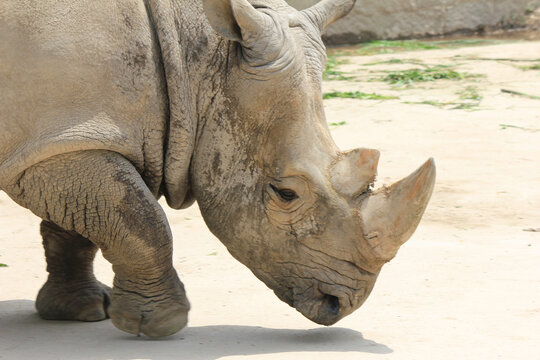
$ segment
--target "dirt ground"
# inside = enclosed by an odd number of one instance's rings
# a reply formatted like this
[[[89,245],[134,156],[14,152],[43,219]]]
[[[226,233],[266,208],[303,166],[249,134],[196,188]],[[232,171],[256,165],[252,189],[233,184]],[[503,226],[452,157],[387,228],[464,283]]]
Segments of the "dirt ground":
[[[375,289],[363,307],[331,328],[315,325],[281,301],[242,265],[236,262],[207,229],[196,207],[177,212],[166,208],[175,238],[174,263],[186,287],[193,307],[188,328],[165,340],[150,340],[118,332],[109,321],[94,323],[40,321],[34,310],[34,297],[47,276],[38,231],[39,220],[0,192],[0,263],[8,265],[0,268],[0,359],[390,359],[540,359],[540,68],[540,42],[511,41],[452,48],[358,56],[352,50],[345,56],[336,56],[338,80],[325,81],[325,92],[359,91],[400,98],[369,100],[338,98],[325,99],[327,115],[334,138],[341,148],[367,147],[381,150],[378,184],[389,183],[408,174],[429,157],[435,157],[439,175],[432,200],[415,235],[383,269]],[[459,79],[393,84],[381,81],[382,76],[413,68],[457,72]],[[111,267],[100,257],[95,265],[98,279],[111,283]]]

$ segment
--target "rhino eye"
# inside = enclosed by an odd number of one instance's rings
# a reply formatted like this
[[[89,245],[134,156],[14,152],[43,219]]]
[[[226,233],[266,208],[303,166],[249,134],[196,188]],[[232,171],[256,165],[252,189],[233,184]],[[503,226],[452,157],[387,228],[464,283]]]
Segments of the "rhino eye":
[[[298,196],[295,191],[294,191],[290,189],[283,188],[285,189],[279,189],[273,185],[271,183],[270,186],[275,193],[279,195],[281,199],[287,202],[290,202],[298,198]]]

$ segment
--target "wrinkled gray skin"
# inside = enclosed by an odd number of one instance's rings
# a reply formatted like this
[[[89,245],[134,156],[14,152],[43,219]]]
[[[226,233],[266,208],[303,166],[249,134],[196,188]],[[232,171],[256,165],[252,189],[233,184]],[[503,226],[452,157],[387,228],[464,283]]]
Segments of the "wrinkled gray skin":
[[[41,229],[50,277],[37,297],[36,306],[42,318],[94,321],[110,316],[115,326],[130,333],[159,337],[173,334],[186,325],[189,306],[183,286],[172,266],[172,238],[168,223],[156,199],[164,195],[172,208],[185,208],[196,200],[211,231],[225,244],[233,256],[246,265],[282,299],[313,321],[329,326],[358,308],[370,293],[382,265],[391,259],[416,228],[434,187],[435,169],[432,159],[402,181],[374,192],[369,189],[375,178],[379,152],[361,148],[341,153],[330,137],[322,106],[321,77],[326,55],[319,35],[328,25],[348,12],[353,0],[326,0],[300,13],[281,1],[203,0],[204,4],[186,0],[62,1],[3,0],[0,7],[0,189],[44,220]],[[98,247],[113,265],[115,276],[113,290],[95,280],[91,264]]]

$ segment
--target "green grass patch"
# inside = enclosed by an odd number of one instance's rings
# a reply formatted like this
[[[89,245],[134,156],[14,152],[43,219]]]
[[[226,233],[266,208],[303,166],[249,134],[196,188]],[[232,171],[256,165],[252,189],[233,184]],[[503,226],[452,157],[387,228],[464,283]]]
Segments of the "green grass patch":
[[[428,50],[439,49],[440,47],[436,45],[424,42],[414,40],[398,41],[394,41],[380,40],[378,41],[373,41],[366,43],[358,44],[358,49],[355,50],[354,55],[367,56],[367,55],[384,54],[408,51]]]
[[[336,127],[345,125],[348,123],[345,121],[341,121],[339,122],[332,122],[327,124],[331,127]]]
[[[515,42],[511,40],[491,39],[477,39],[471,38],[473,39],[463,39],[443,40],[431,41],[429,42],[441,48],[450,49],[454,49],[463,47],[480,46],[500,44],[504,43]]]
[[[7,264],[1,263],[0,262],[0,267],[8,267]]]
[[[507,40],[477,39],[459,39],[455,40],[422,41],[416,40],[382,40],[366,42],[352,46],[329,49],[329,53],[336,55],[355,56],[353,55],[365,56],[381,54],[387,54],[408,51],[435,50],[440,49],[454,49],[462,47],[479,46],[490,45],[511,42]]]
[[[447,66],[435,66],[425,69],[411,69],[399,71],[393,71],[379,80],[400,86],[407,85],[411,85],[418,82],[427,82],[439,80],[460,80],[469,78],[480,77],[481,75],[465,73],[461,73],[451,69]]]
[[[455,106],[450,108],[450,110],[461,110],[472,111],[479,110],[478,108],[480,104],[478,103],[480,102],[464,102],[462,103],[455,103],[454,102]]]
[[[410,101],[405,102],[406,104],[413,105],[428,105],[437,107],[441,108],[445,106],[451,104],[446,102],[441,102],[437,100],[423,100],[425,101],[420,101],[416,102]]]
[[[535,95],[528,94],[526,93],[513,90],[506,89],[502,89],[500,90],[504,93],[507,93],[513,95],[519,96],[535,100],[540,100],[540,97]]]
[[[366,100],[383,100],[400,99],[396,96],[387,96],[374,93],[365,93],[358,91],[350,92],[346,92],[334,91],[336,92],[324,93],[323,95],[323,99],[340,98],[346,98]]]
[[[354,77],[344,75],[344,72],[337,70],[337,67],[348,62],[347,60],[338,58],[338,56],[333,55],[329,55],[326,62],[325,67],[323,74],[323,80],[352,80]]]
[[[390,60],[374,62],[365,64],[363,65],[368,66],[385,64],[402,64],[406,63],[406,61],[401,59],[390,59]]]
[[[406,85],[418,82],[426,82],[444,79],[449,80],[460,80],[464,78],[464,75],[453,70],[433,68],[427,69],[413,69],[398,71],[394,71],[383,77],[382,80],[391,84]]]
[[[405,102],[406,104],[415,105],[428,105],[443,109],[444,108],[451,110],[460,110],[473,111],[478,110],[479,102],[443,102],[436,100],[424,100],[426,101],[412,102]]]
[[[366,66],[381,65],[385,65],[390,64],[388,65],[397,64],[412,64],[416,65],[425,66],[427,67],[429,65],[425,65],[421,60],[415,59],[401,59],[393,58],[393,59],[382,61],[378,61],[365,64],[363,65]]]
[[[533,70],[540,70],[540,63],[535,64],[526,66],[520,66],[519,68],[526,71]]]
[[[501,128],[501,130],[505,130],[509,128],[511,128],[518,129],[530,132],[539,132],[540,130],[540,129],[536,129],[526,128],[521,126],[506,124],[499,124]]]
[[[469,86],[459,93],[460,97],[460,99],[465,100],[481,101],[483,98],[478,91],[479,90],[475,87],[473,86]]]

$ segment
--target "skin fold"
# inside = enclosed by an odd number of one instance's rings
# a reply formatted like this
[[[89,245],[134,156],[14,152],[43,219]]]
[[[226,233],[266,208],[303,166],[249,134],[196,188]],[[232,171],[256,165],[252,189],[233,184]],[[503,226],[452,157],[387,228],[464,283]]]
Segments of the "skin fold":
[[[435,167],[432,159],[399,183],[372,191],[380,152],[361,148],[342,153],[330,136],[322,104],[321,79],[326,57],[320,32],[351,9],[353,0],[324,0],[301,13],[280,0],[205,0],[201,3],[182,0],[127,0],[119,2],[47,1],[36,2],[8,0],[0,5],[0,190],[43,219],[41,228],[49,278],[37,296],[36,307],[42,318],[94,321],[110,317],[114,325],[123,331],[157,337],[171,335],[186,326],[190,304],[172,263],[172,233],[157,199],[164,195],[170,207],[181,210],[196,201],[208,226],[232,254],[287,303],[318,324],[330,325],[359,308],[371,291],[383,264],[392,258],[418,225],[434,186]],[[115,277],[112,290],[94,279],[92,262],[98,247],[113,266]]]

